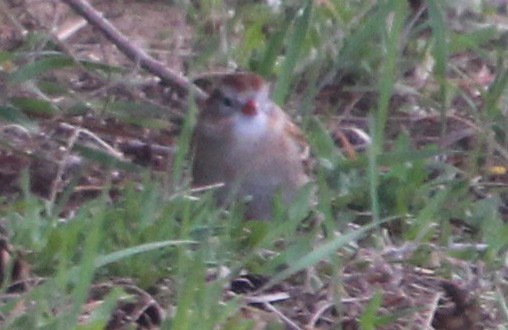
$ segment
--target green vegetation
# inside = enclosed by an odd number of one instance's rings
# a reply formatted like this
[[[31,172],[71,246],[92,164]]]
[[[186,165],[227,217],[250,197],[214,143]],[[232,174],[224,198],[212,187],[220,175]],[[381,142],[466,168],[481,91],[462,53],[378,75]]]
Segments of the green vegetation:
[[[336,311],[327,319],[339,323],[355,318],[360,329],[385,329],[430,307],[426,300],[398,308],[384,306],[390,289],[376,282],[370,292],[363,292],[362,311],[358,315],[344,298],[352,296],[348,274],[375,274],[374,267],[393,267],[401,274],[387,274],[390,283],[398,275],[410,282],[414,280],[401,266],[433,270],[433,279],[461,282],[492,315],[491,323],[508,327],[506,264],[508,245],[508,126],[507,112],[508,54],[505,29],[495,23],[508,18],[495,5],[457,5],[452,1],[427,0],[425,11],[399,0],[311,1],[283,1],[279,7],[271,7],[260,1],[211,1],[195,6],[193,1],[173,1],[163,5],[186,12],[185,22],[192,26],[186,75],[190,77],[214,68],[236,67],[257,72],[273,82],[273,98],[300,122],[315,158],[314,176],[317,189],[317,204],[310,210],[301,202],[280,210],[272,222],[247,222],[242,219],[241,204],[227,211],[214,207],[210,192],[191,192],[188,173],[191,134],[196,110],[194,106],[169,111],[161,100],[132,96],[146,87],[136,70],[65,54],[45,31],[31,30],[18,47],[0,51],[0,162],[9,163],[11,154],[32,164],[42,156],[6,133],[12,127],[33,139],[43,131],[45,140],[72,149],[86,164],[57,192],[43,198],[34,190],[33,165],[19,172],[19,189],[11,192],[1,189],[0,219],[8,242],[23,254],[33,274],[46,278],[40,285],[0,304],[2,329],[104,329],[119,299],[133,299],[121,285],[101,297],[104,302],[85,317],[83,311],[93,285],[124,277],[153,294],[166,312],[163,329],[251,329],[263,323],[266,329],[284,329],[282,321],[253,312],[249,318],[239,311],[247,304],[241,295],[227,295],[224,288],[242,274],[257,274],[266,279],[257,294],[274,285],[279,291],[312,293],[315,305],[323,301]],[[113,146],[115,133],[103,132],[96,123],[107,119],[114,122],[122,140],[141,132],[147,136],[162,136],[178,147],[167,172],[121,160],[74,137],[63,138],[55,133],[56,122],[75,123],[80,116],[93,118],[94,124],[83,128],[101,135]],[[100,88],[82,88],[70,83],[76,72],[87,73],[86,79],[106,81]],[[352,126],[368,134],[371,144],[350,153],[359,138]],[[90,197],[75,194],[85,180],[88,186],[99,186]],[[305,310],[305,318],[296,322],[302,329],[314,315]],[[282,313],[294,321],[287,305],[281,305]],[[13,284],[3,281],[4,293]],[[318,320],[324,328],[331,326],[326,320]],[[473,281],[481,282],[483,287],[471,287]],[[301,192],[303,201],[310,189]]]

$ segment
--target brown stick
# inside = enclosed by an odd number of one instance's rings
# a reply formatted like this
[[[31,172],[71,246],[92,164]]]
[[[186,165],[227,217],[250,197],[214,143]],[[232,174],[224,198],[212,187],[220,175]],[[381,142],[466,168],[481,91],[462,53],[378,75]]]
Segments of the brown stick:
[[[81,16],[87,20],[91,25],[97,28],[123,53],[132,61],[139,64],[142,68],[159,77],[162,81],[175,89],[179,93],[185,95],[192,93],[197,102],[201,102],[208,97],[206,93],[193,84],[185,77],[169,69],[162,63],[156,60],[139,48],[130,43],[128,38],[124,35],[113,25],[109,21],[102,17],[101,13],[94,8],[85,0],[61,0],[65,3]]]

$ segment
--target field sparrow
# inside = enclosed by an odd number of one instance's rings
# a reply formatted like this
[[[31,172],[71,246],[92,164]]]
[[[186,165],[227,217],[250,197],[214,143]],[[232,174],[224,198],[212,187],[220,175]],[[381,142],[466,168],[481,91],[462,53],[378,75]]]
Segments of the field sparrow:
[[[208,98],[199,116],[194,132],[194,156],[192,173],[194,186],[206,186],[220,183],[224,185],[216,191],[216,197],[221,205],[227,204],[232,199],[247,199],[245,216],[249,219],[270,219],[272,215],[274,196],[279,192],[284,203],[288,204],[293,200],[299,189],[310,180],[305,173],[303,163],[304,154],[309,150],[300,129],[290,120],[288,115],[270,99],[268,84],[258,75],[251,73],[233,73],[220,76],[218,85]]]

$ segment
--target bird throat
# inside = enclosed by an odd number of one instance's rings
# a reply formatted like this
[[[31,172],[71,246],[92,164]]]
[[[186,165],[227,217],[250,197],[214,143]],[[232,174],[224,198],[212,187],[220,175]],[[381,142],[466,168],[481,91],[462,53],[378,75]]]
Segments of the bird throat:
[[[259,112],[258,111],[258,114],[254,116],[238,116],[235,121],[234,128],[233,130],[235,138],[239,144],[242,144],[246,146],[250,145],[255,144],[265,136],[268,126],[268,117]]]

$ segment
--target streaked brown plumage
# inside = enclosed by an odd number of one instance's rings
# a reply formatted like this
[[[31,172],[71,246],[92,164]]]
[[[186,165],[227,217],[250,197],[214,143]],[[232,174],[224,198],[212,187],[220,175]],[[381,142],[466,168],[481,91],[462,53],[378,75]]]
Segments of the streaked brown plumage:
[[[202,186],[223,183],[223,187],[218,189],[217,198],[220,204],[228,203],[230,198],[248,198],[245,217],[257,219],[268,219],[272,216],[273,198],[280,191],[283,202],[290,203],[300,188],[310,180],[304,171],[302,155],[309,150],[302,133],[285,112],[270,100],[268,84],[259,76],[251,73],[235,73],[222,76],[216,89],[210,96],[200,113],[194,133],[193,185]]]

